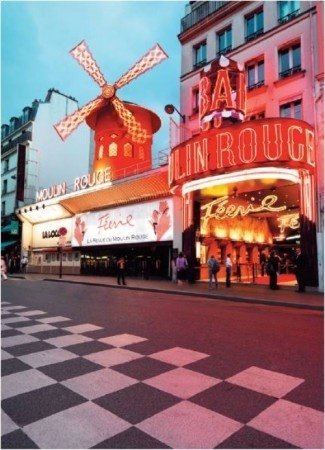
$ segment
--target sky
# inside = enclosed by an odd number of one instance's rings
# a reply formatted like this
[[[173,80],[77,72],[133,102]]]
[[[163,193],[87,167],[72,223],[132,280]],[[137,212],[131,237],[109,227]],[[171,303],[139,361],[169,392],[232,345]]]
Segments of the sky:
[[[8,123],[12,116],[21,116],[24,106],[31,106],[34,99],[45,100],[48,89],[55,88],[64,94],[77,98],[80,107],[99,95],[100,88],[70,55],[69,51],[81,41],[85,40],[107,81],[113,83],[158,42],[170,57],[118,91],[117,95],[121,100],[130,101],[151,109],[158,114],[162,121],[162,127],[154,136],[154,151],[167,149],[169,140],[169,117],[164,111],[164,106],[170,102],[179,109],[179,84],[181,57],[180,46],[177,36],[180,31],[180,22],[185,13],[186,1],[120,1],[114,0],[92,1],[21,1],[1,0],[1,123]]]

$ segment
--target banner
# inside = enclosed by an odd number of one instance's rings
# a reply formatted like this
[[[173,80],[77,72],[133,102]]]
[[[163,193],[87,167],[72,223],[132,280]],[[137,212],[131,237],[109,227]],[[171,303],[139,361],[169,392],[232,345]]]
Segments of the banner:
[[[121,244],[142,243],[173,240],[173,203],[172,199],[158,199],[154,201],[138,204],[122,206],[122,207],[81,214],[74,217],[72,236],[72,246],[80,246],[112,245]]]

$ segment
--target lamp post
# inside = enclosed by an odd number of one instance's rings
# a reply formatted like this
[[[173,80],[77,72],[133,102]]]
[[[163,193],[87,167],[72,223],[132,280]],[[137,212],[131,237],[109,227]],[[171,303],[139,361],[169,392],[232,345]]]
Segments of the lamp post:
[[[185,115],[182,115],[178,109],[173,105],[171,104],[167,104],[164,109],[166,113],[171,115],[172,114],[176,111],[179,115],[181,118],[183,123],[185,123]]]
[[[61,227],[58,231],[59,235],[58,251],[59,255],[59,262],[60,260],[59,269],[59,277],[61,280],[62,276],[62,250],[64,246],[65,248],[66,242],[66,238],[67,230],[65,227]]]

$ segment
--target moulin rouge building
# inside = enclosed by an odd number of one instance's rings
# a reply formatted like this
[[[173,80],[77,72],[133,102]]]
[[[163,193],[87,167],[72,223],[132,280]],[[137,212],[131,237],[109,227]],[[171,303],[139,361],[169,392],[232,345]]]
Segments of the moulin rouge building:
[[[310,42],[306,31],[309,22],[317,23],[316,8],[305,8],[285,22],[277,23],[274,14],[268,15],[263,30],[241,44],[216,53],[207,47],[214,37],[221,47],[231,27],[241,19],[253,24],[260,23],[263,7],[270,8],[275,2],[258,3],[252,2],[195,2],[202,4],[223,3],[223,15],[217,8],[209,13],[209,21],[184,21],[184,29],[179,36],[182,46],[181,109],[186,122],[174,130],[168,166],[151,169],[151,138],[138,143],[124,132],[129,126],[126,121],[116,120],[117,109],[107,102],[98,106],[86,120],[95,131],[95,145],[94,172],[76,181],[76,192],[46,198],[20,212],[20,218],[24,221],[23,248],[29,251],[31,258],[30,270],[54,273],[58,268],[58,234],[62,227],[67,230],[63,248],[65,273],[114,274],[112,260],[121,253],[128,257],[135,275],[143,274],[149,264],[151,274],[168,277],[170,273],[170,260],[175,252],[183,250],[195,264],[197,278],[207,279],[206,260],[213,253],[221,262],[229,252],[234,262],[234,277],[239,267],[242,281],[254,282],[260,275],[260,255],[275,247],[283,258],[282,272],[294,279],[290,260],[295,247],[300,244],[309,258],[308,285],[319,285],[319,269],[322,265],[322,253],[318,243],[321,219],[319,196],[322,187],[321,128],[305,114],[305,104],[310,104],[311,82],[307,60],[302,51]],[[159,128],[159,117],[139,105],[126,104],[150,136]],[[288,47],[290,65],[299,54],[300,66],[289,67],[286,76],[270,79],[278,69],[268,70],[271,47],[279,52],[279,64],[285,64]],[[292,94],[292,82],[303,95]],[[273,47],[265,45],[265,39],[273,39]],[[270,27],[270,17],[275,20],[276,26]],[[278,109],[274,107],[274,98],[279,99]],[[289,108],[296,117],[285,115]],[[323,79],[318,69],[319,86]],[[267,112],[271,104],[273,113]]]

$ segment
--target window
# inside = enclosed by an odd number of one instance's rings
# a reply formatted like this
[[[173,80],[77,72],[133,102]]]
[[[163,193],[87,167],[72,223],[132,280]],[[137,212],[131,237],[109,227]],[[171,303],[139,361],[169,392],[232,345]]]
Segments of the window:
[[[1,215],[4,216],[5,216],[6,208],[6,202],[4,201],[2,201],[1,206]]]
[[[248,16],[247,15],[245,20],[246,30],[246,35],[245,40],[248,41],[255,38],[261,34],[262,34],[264,29],[263,20],[263,10],[260,10]]]
[[[291,0],[289,1],[279,1],[278,4],[278,22],[281,23],[285,22],[289,20],[290,20],[298,15],[300,11],[300,1]]]
[[[206,64],[206,50],[207,52],[206,46],[206,42],[203,42],[193,48],[194,50],[194,68],[198,68]]]
[[[27,122],[29,119],[30,108],[29,107],[25,107],[23,110],[23,114],[22,119],[23,123]]]
[[[280,117],[302,119],[302,107],[301,109],[302,104],[301,100],[291,102],[287,103],[280,106]]]
[[[279,78],[283,78],[291,75],[297,72],[301,71],[301,49],[300,43],[290,47],[279,50]]]
[[[248,64],[247,69],[247,86],[249,90],[254,89],[263,85],[264,85],[264,61],[259,61],[259,62]]]
[[[3,173],[8,172],[9,170],[9,159],[5,159],[3,163]]]
[[[2,195],[7,193],[8,191],[8,182],[7,180],[3,180],[2,193]]]
[[[224,54],[228,52],[232,49],[232,32],[231,27],[217,34],[218,51],[218,55]]]
[[[124,152],[124,156],[127,157],[131,157],[135,156],[133,154],[133,148],[132,144],[128,143],[124,144],[123,148]]]
[[[192,91],[192,114],[198,114],[199,110],[199,88],[194,88]]]
[[[113,156],[117,156],[118,147],[116,143],[114,142],[112,142],[109,146],[109,157]]]

